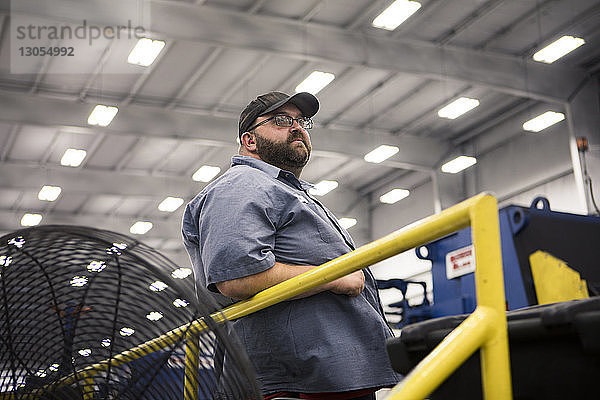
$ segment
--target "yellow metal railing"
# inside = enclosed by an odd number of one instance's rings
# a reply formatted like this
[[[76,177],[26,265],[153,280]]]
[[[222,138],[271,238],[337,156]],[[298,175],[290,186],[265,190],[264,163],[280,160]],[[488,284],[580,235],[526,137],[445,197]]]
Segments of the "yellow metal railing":
[[[410,249],[425,244],[471,225],[476,264],[475,278],[476,282],[477,308],[465,321],[445,338],[388,396],[389,400],[423,399],[434,390],[477,349],[481,349],[481,365],[484,396],[486,400],[511,399],[511,385],[501,256],[497,204],[496,199],[491,195],[483,193],[458,204],[435,215],[428,217],[304,273],[258,293],[249,299],[239,302],[211,315],[216,322],[221,322],[225,319],[234,320],[260,310]],[[95,374],[108,368],[109,364],[119,365],[175,343],[185,334],[187,343],[185,374],[186,380],[185,400],[197,400],[198,389],[193,387],[199,375],[199,366],[197,352],[197,336],[208,327],[202,319],[180,327],[103,362],[89,366],[78,372],[89,383]],[[73,375],[63,378],[61,384],[69,384],[75,380]]]
[[[495,198],[485,194],[479,195],[430,218],[439,218],[453,224],[471,223],[472,237],[476,262],[475,278],[477,302],[477,308],[468,318],[453,331],[394,388],[387,399],[392,400],[422,399],[438,387],[445,379],[477,350],[481,349],[481,370],[484,398],[488,400],[512,399],[512,393],[505,308],[505,302],[497,206]]]

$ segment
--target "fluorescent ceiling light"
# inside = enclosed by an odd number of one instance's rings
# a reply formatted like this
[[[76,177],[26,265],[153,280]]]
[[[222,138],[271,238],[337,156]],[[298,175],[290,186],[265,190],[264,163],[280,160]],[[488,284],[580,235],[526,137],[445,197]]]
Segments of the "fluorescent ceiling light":
[[[104,347],[109,347],[111,343],[111,342],[110,338],[106,338],[101,341],[101,345]]]
[[[421,6],[420,2],[405,0],[396,0],[372,21],[372,25],[377,28],[385,29],[390,31],[395,29],[417,11]]]
[[[173,305],[176,307],[186,307],[188,304],[188,302],[182,299],[178,299],[180,298],[173,300]]]
[[[86,157],[86,151],[77,149],[70,148],[65,151],[62,157],[60,163],[64,166],[78,167]]]
[[[356,225],[357,221],[355,218],[349,218],[345,217],[338,220],[338,221],[340,224],[344,229],[348,229],[353,226]]]
[[[150,222],[144,221],[137,221],[137,222],[133,224],[130,228],[130,232],[133,234],[139,234],[141,235],[147,233],[153,226],[154,225]]]
[[[393,204],[397,202],[402,199],[406,198],[410,194],[409,190],[396,188],[380,196],[380,202],[388,204]]]
[[[58,363],[54,363],[50,365],[48,369],[53,372],[57,371],[60,365]]]
[[[334,74],[325,72],[317,71],[313,71],[309,76],[302,81],[295,89],[295,93],[302,92],[306,92],[310,93],[314,95],[320,91],[326,86],[334,80],[335,76]]]
[[[473,165],[477,162],[476,158],[467,156],[460,156],[442,165],[441,170],[446,173],[457,173]]]
[[[527,131],[534,132],[538,132],[552,125],[565,119],[564,114],[558,112],[548,111],[528,121],[523,124],[523,129]]]
[[[532,58],[537,62],[552,63],[585,43],[584,39],[566,35],[535,53]]]
[[[42,378],[47,376],[47,372],[44,370],[41,369],[39,370],[35,373],[36,376],[41,377],[42,377]]]
[[[74,287],[81,287],[86,285],[88,281],[88,278],[85,276],[76,276],[72,278],[70,282],[70,285]]]
[[[185,268],[181,267],[183,268],[179,268],[173,271],[171,274],[172,277],[178,279],[183,279],[187,277],[192,274],[192,269],[190,268]]]
[[[319,196],[323,196],[338,187],[338,182],[336,181],[323,180],[314,185],[314,187],[309,189],[309,193],[312,195]]]
[[[173,197],[167,197],[158,205],[158,209],[161,211],[168,212],[173,212],[176,210],[183,204],[184,200],[183,198]]]
[[[161,291],[167,288],[169,286],[165,283],[157,280],[148,286],[151,291]]]
[[[89,117],[87,121],[89,125],[96,125],[104,127],[108,126],[113,119],[116,115],[118,111],[117,107],[101,105],[96,105]]]
[[[22,226],[34,226],[38,225],[41,221],[42,220],[42,216],[41,214],[29,213],[25,213],[22,218],[20,222]]]
[[[61,192],[61,187],[55,186],[50,186],[47,185],[43,186],[38,194],[38,198],[39,200],[48,201],[54,201],[57,199]]]
[[[155,321],[160,320],[163,316],[163,314],[161,312],[153,311],[146,315],[146,318],[150,320],[151,321]]]
[[[120,335],[125,336],[130,336],[136,331],[132,328],[126,327],[124,327],[119,331]]]
[[[381,145],[364,156],[364,160],[371,163],[380,163],[397,153],[399,150],[399,148],[395,146]]]
[[[130,53],[127,60],[128,63],[142,66],[146,67],[150,65],[154,62],[158,55],[165,46],[165,42],[160,40],[154,40],[147,38],[141,38],[136,44]]]
[[[91,355],[92,351],[91,349],[87,348],[86,349],[82,349],[77,352],[82,356],[86,357],[90,355]]]
[[[476,107],[480,104],[479,100],[465,97],[461,97],[459,98],[440,109],[438,112],[439,117],[450,119],[455,119]]]
[[[195,181],[208,182],[214,178],[221,171],[220,167],[205,165],[197,170],[192,176],[192,179]]]

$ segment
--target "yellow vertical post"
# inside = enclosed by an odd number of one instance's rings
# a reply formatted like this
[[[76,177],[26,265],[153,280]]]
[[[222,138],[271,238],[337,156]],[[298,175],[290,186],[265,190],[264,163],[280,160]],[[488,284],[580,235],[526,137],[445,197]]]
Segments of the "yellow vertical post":
[[[184,388],[184,400],[198,400],[198,389],[199,369],[199,333],[194,328],[190,328],[186,334],[185,368],[184,377],[185,381]]]
[[[470,210],[473,243],[475,249],[476,269],[475,274],[476,292],[478,308],[486,309],[492,317],[490,335],[481,348],[481,367],[483,391],[486,400],[512,399],[512,393],[506,315],[506,307],[504,289],[497,202],[493,196],[487,195],[479,199]]]
[[[83,400],[92,400],[94,397],[94,387],[93,376],[89,374],[86,374],[83,379]]]

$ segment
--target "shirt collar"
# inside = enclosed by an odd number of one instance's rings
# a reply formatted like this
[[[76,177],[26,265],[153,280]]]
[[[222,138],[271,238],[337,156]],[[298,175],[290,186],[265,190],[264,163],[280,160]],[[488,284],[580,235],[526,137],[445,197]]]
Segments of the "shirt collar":
[[[234,155],[232,158],[232,167],[236,165],[246,165],[260,170],[272,177],[276,179],[281,178],[302,189],[303,190],[307,190],[313,187],[313,185],[303,180],[296,178],[295,175],[288,171],[283,170],[275,166],[258,159],[252,157],[239,155]]]

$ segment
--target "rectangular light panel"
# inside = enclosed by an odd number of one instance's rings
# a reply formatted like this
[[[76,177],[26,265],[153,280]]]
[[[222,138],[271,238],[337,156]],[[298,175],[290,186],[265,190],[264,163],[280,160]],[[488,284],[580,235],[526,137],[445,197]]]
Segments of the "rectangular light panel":
[[[338,220],[338,221],[340,224],[344,229],[348,229],[351,227],[352,227],[357,224],[357,220],[355,218],[351,218],[345,217]]]
[[[137,221],[137,222],[133,224],[130,228],[130,232],[133,234],[139,234],[141,235],[147,233],[153,226],[154,225],[150,222],[144,221]]]
[[[208,182],[214,178],[221,171],[220,167],[205,165],[197,170],[192,176],[192,179],[195,181]]]
[[[42,216],[41,214],[31,213],[25,213],[22,218],[20,222],[22,226],[34,226],[38,225],[41,221],[42,220]]]
[[[417,11],[421,6],[420,2],[405,0],[396,0],[373,20],[372,25],[377,28],[385,29],[390,31],[395,29]]]
[[[538,132],[565,119],[564,114],[558,112],[548,111],[528,121],[523,124],[523,129],[527,131],[534,132]]]
[[[399,148],[395,146],[381,145],[364,156],[364,160],[371,163],[380,163],[397,153],[399,150]]]
[[[380,197],[380,202],[388,204],[393,204],[409,196],[410,193],[409,190],[396,188],[388,192],[381,196]]]
[[[310,75],[301,82],[295,89],[295,93],[302,92],[306,92],[310,93],[314,95],[320,91],[326,86],[334,80],[335,76],[334,74],[325,72],[317,71],[313,71]]]
[[[170,197],[166,197],[158,206],[159,211],[169,212],[173,212],[176,210],[183,204],[184,200],[183,198],[173,197],[168,196]]]
[[[54,201],[57,199],[61,192],[61,188],[62,187],[45,185],[46,186],[43,186],[38,194],[38,199],[44,201]]]
[[[477,161],[475,157],[464,156],[460,156],[456,158],[444,164],[443,164],[441,168],[442,172],[455,174],[477,163]]]
[[[461,97],[459,98],[440,109],[438,112],[439,117],[450,119],[455,119],[476,107],[480,104],[479,100],[465,97]]]
[[[128,63],[142,66],[146,67],[152,64],[165,46],[165,42],[160,40],[154,40],[147,38],[141,38],[136,44],[130,53],[127,60]]]
[[[533,55],[533,60],[550,64],[574,50],[576,49],[585,43],[584,39],[566,35],[540,50]]]
[[[66,166],[74,167],[78,167],[82,163],[85,158],[87,154],[85,150],[75,149],[70,148],[65,151],[60,161],[61,165]]]
[[[109,125],[118,112],[118,108],[117,107],[101,105],[96,105],[88,118],[88,123],[89,125],[105,127]]]
[[[309,189],[309,193],[312,195],[319,196],[323,196],[338,187],[338,181],[323,180],[314,185],[314,187]]]

